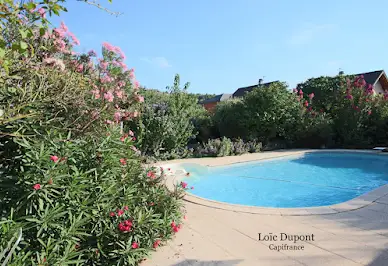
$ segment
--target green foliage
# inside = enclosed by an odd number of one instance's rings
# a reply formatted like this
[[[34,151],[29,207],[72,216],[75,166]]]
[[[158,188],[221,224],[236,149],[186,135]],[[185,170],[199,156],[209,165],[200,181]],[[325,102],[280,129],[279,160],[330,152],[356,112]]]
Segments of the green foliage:
[[[122,126],[137,122],[144,98],[139,93],[139,87],[132,70],[128,70],[123,61],[125,56],[119,48],[107,43],[103,43],[102,58],[95,60],[96,53],[78,54],[73,51],[73,46],[80,44],[63,22],[59,28],[51,30],[45,18],[45,12],[59,13],[62,9],[55,5],[64,1],[44,1],[39,4],[28,2],[21,6],[10,0],[0,1],[1,28],[0,59],[2,68],[0,72],[0,253],[9,250],[8,245],[14,241],[15,235],[22,228],[23,238],[7,265],[136,265],[152,250],[179,230],[179,223],[182,215],[181,200],[184,190],[180,186],[170,191],[164,184],[164,173],[156,169],[144,169],[140,162],[133,132],[124,133]],[[171,106],[178,106],[183,110],[186,106],[178,101]]]
[[[313,111],[309,112],[306,112],[301,121],[300,125],[294,129],[297,130],[297,135],[292,143],[294,147],[303,148],[312,148],[333,147],[334,143],[333,142],[334,133],[333,132],[333,122],[330,116],[326,113],[321,112],[317,113]]]
[[[253,153],[258,152],[262,149],[261,143],[254,141],[244,142],[241,138],[234,141],[225,137],[220,138],[222,139],[211,139],[206,142],[199,145],[195,148],[193,152],[195,157],[222,157],[232,155],[239,155],[247,153]]]
[[[24,169],[18,176],[3,182],[0,193],[2,212],[6,208],[8,213],[13,210],[12,220],[16,227],[23,227],[23,239],[14,261],[24,265],[38,263],[44,261],[49,265],[58,265],[62,263],[72,263],[100,265],[134,265],[152,249],[155,241],[169,239],[173,234],[170,224],[181,220],[180,201],[183,189],[171,192],[164,186],[163,173],[158,176],[152,168],[152,174],[143,170],[130,146],[133,144],[130,140],[120,141],[120,134],[117,129],[110,132],[109,136],[98,140],[90,137],[79,140],[72,140],[70,134],[67,138],[50,134],[39,142],[29,142],[23,139],[18,142],[27,149],[23,157]],[[126,220],[131,220],[131,231],[123,232],[117,225]],[[131,247],[134,242],[139,244],[138,250]],[[121,216],[119,209],[125,212]],[[53,159],[53,155],[59,158]]]
[[[231,99],[217,104],[214,115],[213,120],[218,132],[219,132],[220,136],[225,136],[231,138],[238,138],[240,137],[245,139],[248,137],[248,133],[246,130],[246,123],[247,115],[246,108],[242,99]]]
[[[187,92],[189,85],[187,82],[183,88],[180,88],[180,77],[176,74],[173,86],[167,88],[167,92],[163,93],[149,90],[145,92],[145,104],[142,115],[137,124],[130,125],[135,131],[139,141],[139,148],[144,155],[151,156],[162,159],[174,158],[184,156],[187,151],[186,147],[189,140],[195,137],[196,133],[194,130],[193,119],[204,114],[205,110],[199,105],[196,97]]]
[[[215,125],[214,120],[211,114],[207,112],[204,113],[204,114],[194,118],[193,122],[195,129],[196,132],[198,133],[195,140],[198,142],[203,143],[201,142],[206,142],[210,139],[213,139],[218,137],[219,135],[218,131]]]
[[[296,102],[296,97],[288,91],[285,83],[277,83],[267,87],[260,87],[245,95],[243,99],[234,100],[227,101],[217,106],[214,118],[217,126],[221,135],[232,138],[240,138],[250,140],[259,140],[266,144],[271,140],[280,137],[287,139],[292,139],[294,135],[293,132],[293,127],[300,117],[302,113],[300,103]]]
[[[302,90],[304,94],[309,94],[314,93],[314,105],[318,111],[319,110],[322,109],[330,112],[335,107],[337,99],[344,93],[344,89],[346,82],[347,78],[353,78],[350,76],[338,75],[334,77],[323,76],[316,78],[311,78],[304,82],[297,85],[297,91]]]
[[[388,136],[383,132],[387,127],[387,96],[374,95],[369,87],[361,77],[351,80],[349,78],[342,88],[342,93],[338,98],[331,114],[333,119],[337,145],[352,148],[366,148],[380,144],[388,143]]]

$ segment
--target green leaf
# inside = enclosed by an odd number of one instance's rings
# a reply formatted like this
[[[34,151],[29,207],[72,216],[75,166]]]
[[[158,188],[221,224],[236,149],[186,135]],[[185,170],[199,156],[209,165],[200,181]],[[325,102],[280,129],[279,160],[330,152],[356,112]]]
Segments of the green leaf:
[[[20,49],[25,50],[28,48],[28,44],[26,42],[22,41],[20,41]]]
[[[22,38],[24,39],[28,37],[27,36],[28,32],[22,29],[19,29],[19,33],[20,33]]]
[[[32,10],[36,8],[36,4],[34,2],[30,2],[26,4],[25,3],[25,8],[28,10]]]
[[[5,49],[1,48],[0,49],[0,58],[4,58],[5,54]]]
[[[39,30],[40,34],[40,36],[42,36],[46,33],[46,29],[43,27],[42,26]]]

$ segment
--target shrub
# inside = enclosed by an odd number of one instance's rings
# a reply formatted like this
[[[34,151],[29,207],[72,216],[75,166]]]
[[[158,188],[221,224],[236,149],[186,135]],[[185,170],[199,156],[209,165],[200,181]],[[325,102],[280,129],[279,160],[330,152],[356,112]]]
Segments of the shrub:
[[[249,153],[253,153],[260,152],[262,149],[262,143],[260,142],[258,142],[254,140],[252,141],[250,141],[246,142],[246,143],[248,150]]]
[[[117,129],[110,132],[109,136],[99,140],[90,137],[82,140],[71,140],[70,135],[66,138],[48,135],[43,142],[30,143],[24,140],[19,143],[27,149],[22,159],[25,163],[25,171],[21,172],[16,183],[12,182],[13,186],[6,186],[3,181],[0,204],[3,212],[5,207],[13,212],[11,219],[17,227],[23,227],[23,241],[14,262],[25,264],[46,262],[49,266],[63,263],[78,262],[82,264],[105,265],[134,265],[159,243],[171,237],[174,231],[170,224],[174,221],[178,225],[182,217],[180,200],[183,191],[180,187],[171,192],[164,186],[163,175],[156,174],[155,169],[143,170],[131,148],[133,142],[127,138],[123,141],[119,141],[121,136]]]
[[[227,101],[217,106],[214,118],[221,136],[233,138],[241,138],[245,140],[257,140],[261,141],[265,144],[274,139],[279,137],[286,138],[293,138],[295,129],[294,128],[300,118],[302,113],[302,109],[295,96],[288,91],[285,83],[275,83],[268,87],[260,87],[247,94],[241,99]]]
[[[0,224],[0,255],[16,231],[23,228],[23,239],[8,265],[60,265],[69,264],[92,265],[135,265],[151,250],[170,237],[180,228],[182,187],[176,187],[174,191],[168,190],[163,181],[163,173],[157,174],[155,169],[142,169],[135,146],[136,136],[127,127],[139,117],[139,110],[144,99],[139,93],[139,85],[134,76],[133,70],[128,69],[124,62],[125,57],[120,48],[107,43],[103,43],[102,58],[95,60],[96,53],[92,50],[87,54],[77,54],[71,48],[79,42],[64,24],[53,30],[40,26],[38,22],[44,22],[45,9],[57,13],[61,10],[56,1],[48,0],[38,6],[34,3],[28,2],[21,7],[13,1],[8,1],[2,6],[7,15],[0,23],[4,42],[0,42],[0,53],[3,69],[0,73]],[[4,27],[4,21],[11,23],[10,27]]]
[[[298,84],[296,89],[299,91],[302,90],[306,95],[313,93],[314,95],[314,105],[318,111],[319,110],[322,109],[329,112],[335,107],[337,99],[342,96],[343,92],[344,92],[343,88],[347,78],[353,78],[350,76],[342,75],[338,75],[334,77],[321,76],[321,77],[308,79],[308,80],[302,83]]]
[[[204,114],[199,116],[193,119],[194,128],[197,133],[195,141],[196,143],[198,142],[203,143],[201,142],[206,142],[210,139],[214,139],[219,137],[219,134],[217,129],[214,123],[214,120],[211,114],[207,113]]]
[[[247,138],[248,134],[246,126],[246,109],[244,103],[241,99],[231,99],[217,104],[213,118],[216,128],[220,136],[223,136],[234,139],[235,138]]]
[[[244,142],[244,141],[240,139],[233,141],[225,137],[221,139],[216,139],[208,140],[208,142],[199,145],[194,148],[193,152],[194,156],[199,157],[220,157],[232,155],[239,155],[250,152],[250,153],[259,152],[261,149],[261,143],[258,143],[255,141]]]
[[[243,143],[245,142],[241,139],[239,139],[233,142],[233,149],[232,154],[237,155],[239,155],[250,152],[249,151],[249,147],[250,148],[247,143]]]
[[[180,88],[180,80],[179,75],[176,75],[173,86],[168,89],[168,93],[163,93],[164,97],[153,97],[145,98],[145,105],[140,119],[135,123],[129,125],[129,127],[134,129],[139,141],[138,147],[145,156],[152,156],[159,159],[170,159],[175,157],[184,156],[186,147],[189,140],[195,138],[193,119],[203,114],[205,111],[202,107],[198,105],[198,98],[188,93],[189,83],[185,84],[184,88]],[[148,95],[152,95],[152,93],[161,93],[148,91]]]
[[[376,143],[382,141],[374,137],[375,133],[376,125],[382,125],[384,120],[387,121],[383,109],[385,105],[385,101],[384,98],[373,94],[373,90],[372,85],[366,83],[361,75],[353,80],[348,79],[342,90],[343,92],[338,98],[336,102],[335,108],[333,108],[332,116],[334,121],[334,131],[336,135],[336,144],[343,147],[354,148],[366,148],[372,146]]]

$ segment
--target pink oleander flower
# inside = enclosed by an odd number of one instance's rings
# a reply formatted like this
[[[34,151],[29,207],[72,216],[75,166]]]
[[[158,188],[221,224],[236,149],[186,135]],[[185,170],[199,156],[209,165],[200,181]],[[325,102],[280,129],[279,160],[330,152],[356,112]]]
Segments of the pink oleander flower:
[[[139,116],[139,112],[137,111],[132,112],[130,115],[132,118],[135,118]]]
[[[118,65],[124,69],[127,69],[127,67],[125,63],[121,61],[117,63],[119,64]]]
[[[106,50],[114,52],[115,50],[115,46],[112,45],[106,42],[105,42],[102,44],[103,46]]]
[[[128,135],[132,137],[134,137],[134,132],[130,130],[129,131]]]
[[[114,97],[112,93],[113,92],[107,91],[109,92],[104,93],[104,99],[105,99],[109,102],[113,102],[114,98]]]
[[[120,99],[124,98],[123,97],[123,93],[125,93],[121,90],[116,90],[118,91],[115,91],[116,96]]]
[[[88,56],[91,57],[96,57],[97,55],[96,51],[95,50],[92,50],[88,51]]]
[[[308,101],[305,101],[304,104],[305,107],[308,107],[309,105]]]
[[[311,100],[314,98],[315,94],[313,93],[309,94],[308,96],[310,99]]]
[[[121,118],[121,113],[119,112],[115,112],[114,117],[114,119],[117,123],[120,122]]]
[[[371,115],[372,113],[372,111],[370,109],[368,112],[368,115]]]
[[[95,99],[99,99],[100,97],[100,91],[96,89],[94,90],[93,90],[90,92],[94,95]]]
[[[353,96],[349,94],[348,94],[344,97],[351,100],[352,98],[353,100]]]
[[[136,95],[135,100],[140,103],[144,102],[144,97],[140,95]]]
[[[131,246],[134,250],[135,249],[139,248],[139,244],[137,242],[133,242]]]
[[[127,232],[131,231],[132,223],[130,220],[125,220],[127,221],[121,222],[118,226],[119,230],[123,232]]]
[[[76,71],[80,73],[83,72],[84,68],[83,64],[79,64],[76,69]]]
[[[76,45],[80,45],[80,43],[76,36],[74,34],[70,32],[68,32],[68,34],[73,41],[73,44]]]
[[[129,77],[130,79],[134,79],[135,78],[134,69],[135,68],[131,68],[129,71]]]
[[[100,63],[100,67],[104,70],[106,70],[109,64],[108,62],[102,61]]]
[[[110,120],[106,120],[105,123],[108,124],[113,124],[114,122]]]
[[[118,46],[114,47],[114,52],[116,52],[121,58],[125,60],[126,58],[125,54],[123,52],[120,47],[116,47]]]
[[[160,240],[156,240],[153,244],[153,248],[157,248],[159,246],[161,241]]]
[[[61,21],[60,26],[65,32],[68,32],[68,28],[63,21]]]
[[[151,178],[152,179],[156,178],[156,176],[154,172],[153,171],[149,171],[148,173],[147,171],[147,177]]]
[[[39,8],[37,11],[40,15],[42,18],[46,18],[46,12],[44,8]]]
[[[88,63],[88,67],[89,69],[93,69],[94,68],[94,64],[93,61],[89,61]]]
[[[303,91],[301,90],[299,90],[299,95],[303,95]]]
[[[119,81],[118,83],[118,87],[120,87],[120,88],[125,86],[127,84],[123,81]]]
[[[187,188],[188,183],[187,185],[187,183],[182,181],[180,184],[182,188],[185,188],[183,189]]]
[[[139,88],[140,85],[138,81],[134,81],[134,85],[133,83],[135,89]]]
[[[50,156],[50,160],[54,162],[54,163],[58,162],[59,158],[58,156],[52,155]]]
[[[294,93],[297,93],[298,91],[295,87],[293,90]]]
[[[108,83],[113,81],[113,78],[107,75],[103,77],[102,76],[101,81],[103,83]]]
[[[125,166],[127,163],[125,158],[122,158],[119,160],[121,164]]]

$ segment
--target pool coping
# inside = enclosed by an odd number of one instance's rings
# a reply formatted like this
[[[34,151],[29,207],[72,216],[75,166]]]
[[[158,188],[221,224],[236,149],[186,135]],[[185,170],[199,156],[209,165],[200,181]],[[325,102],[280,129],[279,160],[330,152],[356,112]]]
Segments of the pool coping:
[[[328,215],[351,211],[363,208],[375,202],[388,194],[388,184],[379,187],[375,189],[348,201],[332,205],[316,207],[290,208],[259,207],[228,203],[207,199],[189,193],[185,193],[184,200],[193,204],[200,205],[206,207],[225,210],[235,212],[264,215],[293,216]],[[383,156],[388,156],[388,154],[380,151],[366,150],[335,149],[335,150],[324,149],[320,150],[285,150],[270,152],[264,152],[246,155],[212,158],[202,158],[188,159],[160,162],[153,165],[154,166],[162,167],[170,170],[165,180],[168,188],[173,188],[175,184],[179,182],[186,176],[184,168],[181,164],[190,164],[199,165],[205,167],[211,167],[231,165],[271,159],[277,159],[301,155],[308,153],[325,153],[329,152],[342,153],[361,153],[378,155]]]

